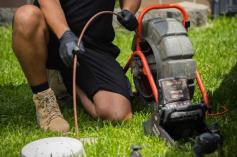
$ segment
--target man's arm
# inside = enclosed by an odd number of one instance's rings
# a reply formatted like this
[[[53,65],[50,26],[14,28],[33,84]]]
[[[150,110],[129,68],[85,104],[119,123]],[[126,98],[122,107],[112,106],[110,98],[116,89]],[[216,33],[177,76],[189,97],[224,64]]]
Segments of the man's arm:
[[[59,39],[60,39],[65,31],[69,30],[69,27],[66,21],[66,19],[60,3],[59,0],[39,0],[40,7],[46,19],[47,23],[54,33],[55,33],[58,38]]]
[[[141,4],[141,0],[120,0],[120,5],[121,9],[130,11],[131,12],[134,14],[137,12]]]
[[[62,8],[59,0],[39,0],[40,7],[42,11],[49,26],[56,35],[60,42],[59,50],[59,54],[64,64],[68,67],[72,67],[72,64],[75,51],[76,52],[84,53],[85,50],[82,41],[79,46],[78,48],[77,42],[77,38],[75,34],[71,31],[68,25]]]

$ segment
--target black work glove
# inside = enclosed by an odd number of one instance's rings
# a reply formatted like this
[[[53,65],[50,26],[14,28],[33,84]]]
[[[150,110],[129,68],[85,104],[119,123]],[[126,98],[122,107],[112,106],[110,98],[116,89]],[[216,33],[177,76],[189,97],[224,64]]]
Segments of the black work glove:
[[[127,29],[131,31],[137,30],[136,29],[138,25],[138,22],[135,16],[136,15],[133,15],[130,11],[126,10],[123,10],[117,14],[121,15],[119,16],[117,16],[117,20]]]
[[[85,52],[85,48],[84,47],[83,42],[81,42],[79,47],[77,46],[77,42],[78,40],[74,33],[72,31],[68,30],[69,31],[64,32],[61,38],[60,37],[60,41],[59,54],[64,64],[68,67],[72,67],[73,63],[73,58],[75,54],[79,53],[83,53]]]

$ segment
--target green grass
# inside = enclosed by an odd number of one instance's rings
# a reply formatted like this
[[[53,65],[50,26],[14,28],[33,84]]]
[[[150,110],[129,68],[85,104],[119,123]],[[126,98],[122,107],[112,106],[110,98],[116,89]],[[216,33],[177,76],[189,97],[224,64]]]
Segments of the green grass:
[[[224,148],[226,156],[236,156],[237,136],[237,79],[237,18],[222,18],[216,21],[211,21],[207,27],[197,28],[190,29],[189,35],[196,51],[195,59],[197,62],[198,68],[202,74],[203,80],[210,96],[210,99],[214,109],[219,109],[220,106],[224,104],[229,107],[231,111],[223,117],[219,118],[208,118],[208,122],[220,122],[225,139]],[[55,136],[61,136],[63,135],[50,132],[46,133],[37,128],[34,109],[31,92],[27,85],[23,74],[11,48],[11,28],[0,27],[0,156],[9,157],[15,157],[19,156],[20,151],[24,145],[34,140],[46,137]],[[144,136],[143,131],[142,122],[150,117],[151,112],[148,108],[134,107],[134,119],[127,122],[119,123],[111,123],[98,120],[93,120],[82,108],[78,108],[79,112],[78,118],[81,133],[80,137],[98,137],[98,143],[85,145],[86,154],[91,157],[129,156],[130,151],[129,149],[130,145],[135,144],[143,146],[142,154],[146,157],[158,157],[162,156],[173,157],[193,156],[191,146],[191,142],[186,143],[181,149],[177,150],[168,146],[162,139]],[[119,45],[122,50],[121,54],[118,60],[124,66],[128,57],[131,53],[130,48],[132,35],[125,32],[118,32],[115,42]],[[69,122],[73,127],[73,120],[71,104],[63,106],[62,111]],[[200,95],[196,89],[195,101],[200,100]],[[67,136],[76,137],[72,130]],[[132,104],[135,106],[139,104]]]

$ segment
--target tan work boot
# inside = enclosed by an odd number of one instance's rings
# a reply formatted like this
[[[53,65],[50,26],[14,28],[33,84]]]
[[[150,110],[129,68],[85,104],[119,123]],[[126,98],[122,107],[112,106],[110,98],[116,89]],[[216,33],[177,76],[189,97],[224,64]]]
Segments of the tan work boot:
[[[56,98],[52,89],[48,89],[48,90],[43,91],[33,95],[33,100],[35,104],[36,108],[37,121],[39,126],[44,130],[49,130],[59,132],[68,132],[69,130],[69,125],[67,121],[63,118],[63,116],[60,111]]]

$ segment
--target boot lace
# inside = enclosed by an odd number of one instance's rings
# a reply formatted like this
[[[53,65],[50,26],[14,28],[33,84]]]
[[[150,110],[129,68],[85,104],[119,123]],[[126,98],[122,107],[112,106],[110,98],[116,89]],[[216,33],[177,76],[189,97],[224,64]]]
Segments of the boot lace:
[[[45,95],[39,100],[41,105],[42,105],[44,112],[45,113],[48,115],[48,122],[49,122],[54,119],[58,117],[62,117],[62,115],[58,106],[57,101],[55,97],[52,93],[47,94],[49,95]]]

